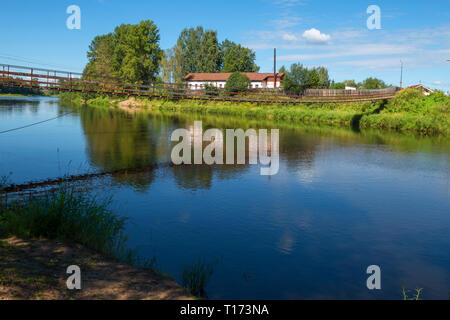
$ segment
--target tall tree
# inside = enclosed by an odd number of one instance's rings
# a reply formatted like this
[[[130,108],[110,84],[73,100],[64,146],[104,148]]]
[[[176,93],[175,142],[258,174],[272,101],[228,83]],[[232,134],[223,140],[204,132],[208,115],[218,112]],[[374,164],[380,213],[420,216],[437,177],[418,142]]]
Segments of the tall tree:
[[[295,64],[295,63],[291,65],[290,70],[286,74],[284,78],[283,85],[284,90],[288,92],[293,93],[299,94],[304,90],[308,88],[309,72],[307,68],[300,64]]]
[[[88,55],[89,62],[84,71],[84,75],[110,75],[129,79],[133,80],[137,83],[143,83],[148,84],[155,80],[159,70],[159,64],[163,53],[159,46],[159,42],[160,38],[158,29],[152,21],[147,20],[135,25],[122,25],[116,28],[113,33],[97,37],[93,40],[89,48]]]
[[[182,62],[181,68],[183,76],[184,76],[190,73],[194,73],[198,72],[198,61],[200,54],[201,41],[204,31],[202,27],[198,27],[196,28],[184,29],[181,33],[177,42],[177,44],[180,50],[176,53],[177,55],[177,60]]]
[[[161,70],[160,75],[163,81],[167,83],[174,82],[174,76],[173,78],[174,68],[174,62],[175,50],[176,49],[172,48],[164,51],[161,59],[160,66]]]
[[[362,86],[365,89],[371,90],[376,89],[380,89],[387,88],[387,86],[385,82],[379,79],[375,78],[367,78],[367,79],[363,81]]]
[[[163,53],[159,46],[159,42],[160,38],[158,29],[152,21],[146,20],[137,25],[122,25],[116,28],[114,35],[114,39],[115,45],[112,60],[112,68],[118,73],[120,77],[142,81],[147,84],[155,80],[159,69],[159,62]]]
[[[112,33],[106,35],[98,36],[94,38],[89,47],[87,55],[89,61],[85,68],[84,73],[85,76],[93,75],[104,76],[112,76],[111,62],[113,51],[113,46],[114,46]]]
[[[327,69],[323,67],[317,67],[316,70],[319,76],[320,81],[319,82],[319,88],[329,88],[329,87],[331,83],[329,78],[329,74]]]
[[[209,30],[204,32],[201,38],[200,43],[199,53],[197,61],[197,72],[212,73],[219,72],[220,68],[220,56],[219,45],[217,37],[217,32]]]
[[[250,49],[244,47],[229,40],[222,41],[221,48],[222,72],[258,72],[260,68],[255,64],[256,56],[255,52]]]
[[[318,69],[314,68],[315,69],[308,70],[307,77],[307,87],[309,88],[316,89],[321,87],[321,79],[319,74]]]

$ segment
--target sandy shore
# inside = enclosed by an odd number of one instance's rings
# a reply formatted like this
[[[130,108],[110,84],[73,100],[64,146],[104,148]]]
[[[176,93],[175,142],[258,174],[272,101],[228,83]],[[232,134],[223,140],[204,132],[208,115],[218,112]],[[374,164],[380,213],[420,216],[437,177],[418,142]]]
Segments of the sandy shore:
[[[0,300],[66,300],[70,299],[81,300],[172,300],[191,299],[179,285],[169,278],[160,275],[148,269],[134,267],[106,259],[92,251],[77,245],[67,245],[60,242],[43,240],[22,240],[15,238],[0,240]],[[77,265],[81,268],[82,289],[73,291],[67,289],[66,281],[70,275],[66,274],[67,267],[71,265]]]

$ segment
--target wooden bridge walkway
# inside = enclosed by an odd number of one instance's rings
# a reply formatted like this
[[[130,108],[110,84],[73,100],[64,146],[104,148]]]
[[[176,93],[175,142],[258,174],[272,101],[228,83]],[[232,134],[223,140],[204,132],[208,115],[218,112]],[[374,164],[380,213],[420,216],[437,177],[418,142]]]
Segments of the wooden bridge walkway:
[[[394,87],[380,90],[374,90],[369,93],[356,91],[344,91],[340,94],[329,96],[320,96],[288,95],[280,91],[257,91],[253,90],[235,95],[222,91],[190,90],[181,85],[174,84],[150,85],[139,85],[123,79],[95,76],[84,77],[79,73],[10,65],[0,64],[0,86],[26,88],[59,92],[69,92],[86,93],[122,97],[142,97],[151,99],[192,100],[260,103],[283,104],[311,104],[361,102],[391,99],[399,89]]]

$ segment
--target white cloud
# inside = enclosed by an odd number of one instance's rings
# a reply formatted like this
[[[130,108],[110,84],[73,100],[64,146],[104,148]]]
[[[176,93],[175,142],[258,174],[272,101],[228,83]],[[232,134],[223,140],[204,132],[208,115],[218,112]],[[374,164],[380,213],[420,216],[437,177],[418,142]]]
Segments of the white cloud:
[[[383,44],[364,44],[360,45],[355,45],[335,46],[329,47],[326,52],[303,54],[279,55],[279,61],[293,62],[303,60],[310,60],[325,59],[349,57],[384,55],[396,55],[400,54],[411,53],[414,49],[413,47],[405,45]]]
[[[303,38],[305,38],[308,43],[321,44],[327,43],[331,38],[331,36],[326,34],[321,33],[320,31],[314,28],[311,29],[306,31],[302,34]]]
[[[290,17],[286,17],[279,19],[277,19],[270,21],[271,24],[278,29],[285,29],[294,27],[300,24],[301,18],[293,16],[288,16]]]
[[[302,0],[276,0],[274,3],[279,6],[282,7],[292,7],[304,4]]]
[[[285,33],[282,35],[282,39],[286,41],[297,41],[299,40],[295,34],[289,33]]]

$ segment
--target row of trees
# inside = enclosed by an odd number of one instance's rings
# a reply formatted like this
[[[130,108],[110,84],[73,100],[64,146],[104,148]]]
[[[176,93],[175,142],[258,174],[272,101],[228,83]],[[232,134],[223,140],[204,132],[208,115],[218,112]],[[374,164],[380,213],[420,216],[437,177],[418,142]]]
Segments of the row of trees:
[[[181,32],[176,45],[173,48],[166,50],[161,63],[161,71],[163,82],[173,82],[178,83],[182,81],[183,77],[190,73],[242,72],[258,72],[260,68],[255,64],[256,56],[254,51],[228,40],[219,43],[216,31],[209,30],[205,30],[201,27],[185,29]]]
[[[330,85],[330,89],[344,89],[347,87],[351,87],[359,89],[365,89],[369,90],[382,89],[389,87],[385,82],[379,79],[375,78],[368,78],[362,82],[358,83],[354,80],[347,80],[343,82],[336,82],[332,81]]]
[[[149,84],[155,81],[174,82],[180,83],[185,75],[190,73],[209,72],[259,72],[259,67],[255,64],[256,56],[254,51],[228,40],[219,43],[216,31],[205,30],[201,27],[186,29],[182,30],[176,45],[172,48],[165,51],[161,50],[159,44],[160,39],[159,30],[153,21],[147,20],[135,25],[122,25],[115,28],[114,32],[108,34],[95,37],[89,47],[87,55],[89,61],[83,73],[85,77],[97,75],[130,79],[136,83]]]
[[[292,64],[289,70],[284,67],[280,68],[280,72],[285,73],[283,84],[284,91],[291,93],[296,94],[300,93],[307,89],[314,88],[328,88],[330,84],[329,74],[327,69],[323,67],[311,68],[307,68],[300,64]]]
[[[135,25],[122,25],[115,28],[114,32],[104,35],[95,37],[90,46],[87,54],[89,61],[84,70],[84,77],[99,75],[110,77],[125,78],[139,84],[149,84],[157,82],[181,83],[184,76],[190,73],[241,72],[258,72],[260,68],[255,64],[256,56],[254,51],[228,40],[218,42],[217,32],[212,30],[205,30],[201,27],[185,29],[181,32],[176,45],[172,48],[165,51],[161,50],[159,43],[160,39],[159,30],[153,21],[147,20]],[[368,89],[380,89],[388,86],[382,81],[374,78],[369,78],[358,84],[353,81],[347,81],[340,83],[330,81],[328,70],[324,67],[308,68],[300,64],[292,64],[289,70],[283,67],[279,71],[285,73],[284,84],[284,90],[291,93],[297,94],[309,88],[322,88],[343,89],[347,86]]]
[[[307,68],[300,64],[293,64],[288,71],[284,66],[279,71],[285,73],[285,75],[283,87],[284,91],[296,94],[300,93],[307,89],[344,89],[347,87],[352,87],[358,89],[365,89],[370,90],[387,88],[389,86],[383,81],[376,78],[368,78],[361,83],[357,83],[353,80],[346,81],[337,83],[330,80],[328,71],[325,67]]]

